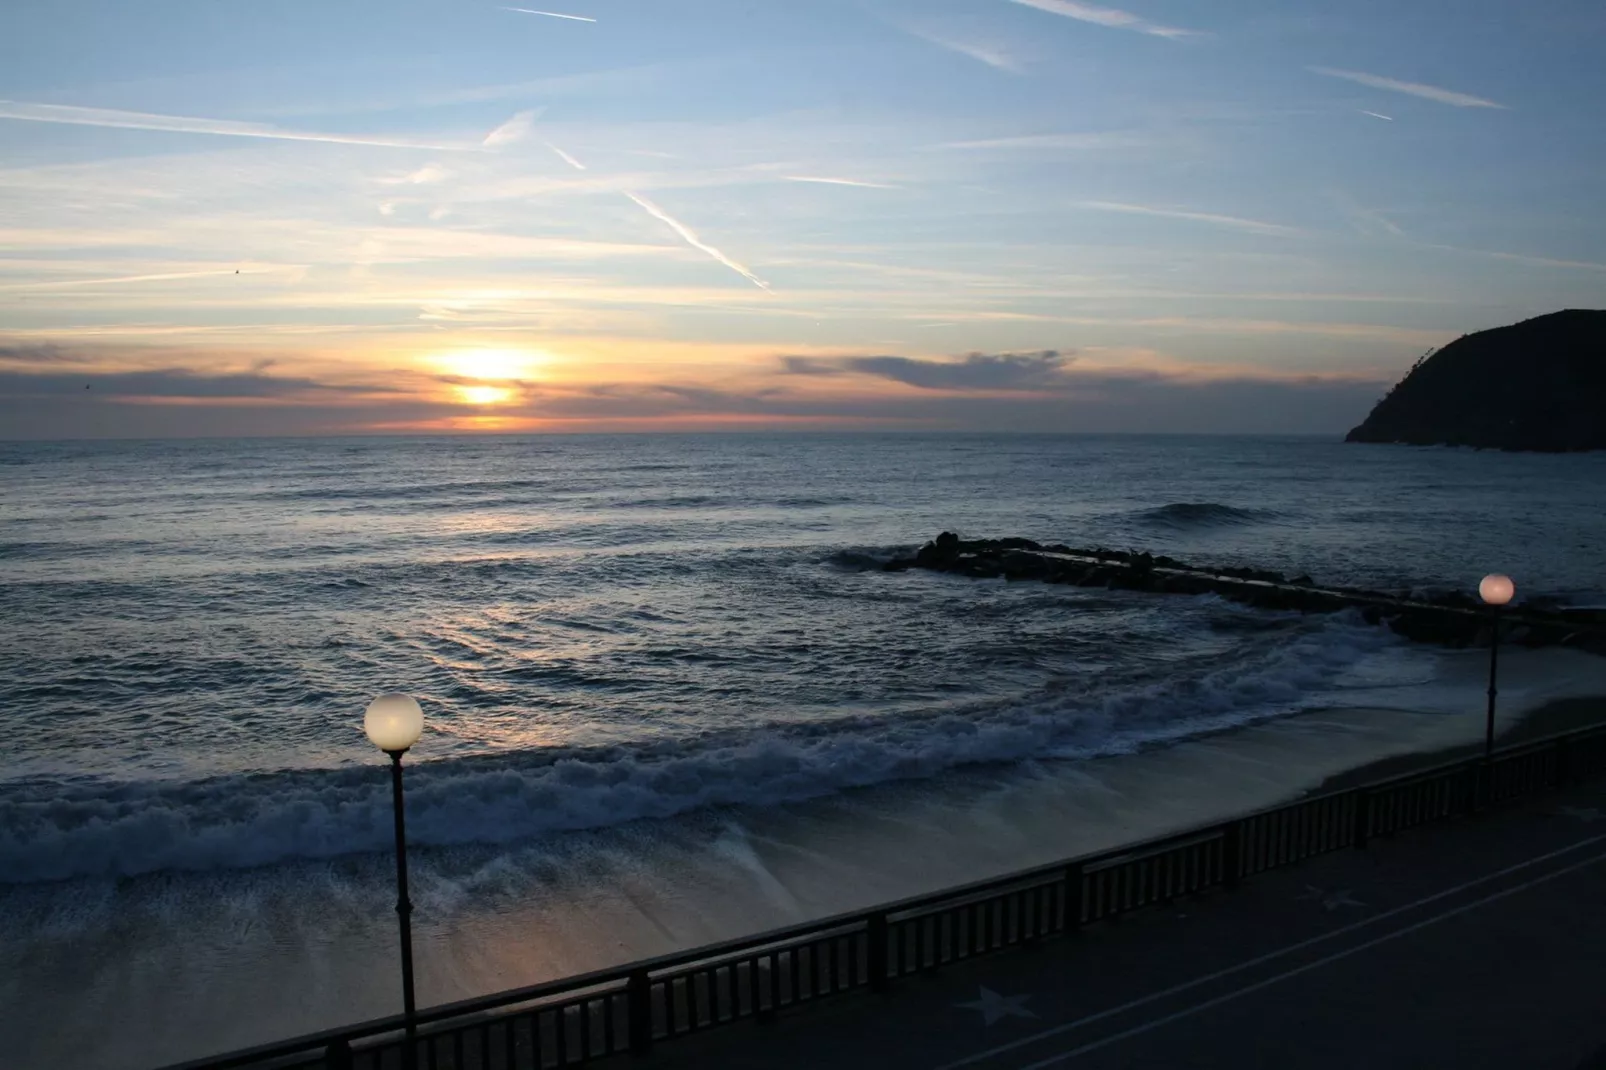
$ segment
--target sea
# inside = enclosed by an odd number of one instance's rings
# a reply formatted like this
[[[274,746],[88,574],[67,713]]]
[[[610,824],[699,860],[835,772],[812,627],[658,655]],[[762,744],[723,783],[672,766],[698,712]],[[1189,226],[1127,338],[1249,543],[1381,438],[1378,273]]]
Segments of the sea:
[[[1348,765],[1481,734],[1484,653],[1413,646],[1351,613],[1305,616],[1192,598],[880,569],[943,531],[1166,553],[1195,563],[1265,567],[1368,588],[1422,593],[1473,589],[1485,572],[1508,572],[1522,597],[1606,604],[1606,453],[1559,456],[1343,444],[1331,438],[912,434],[445,437],[0,443],[0,1060],[7,1068],[137,1069],[393,1013],[399,1009],[387,760],[362,735],[363,707],[378,693],[404,690],[422,703],[427,727],[405,762],[420,998],[427,1005],[578,972],[998,873],[1296,795]],[[1602,659],[1570,651],[1513,651],[1502,690],[1503,719],[1564,694],[1606,694]]]

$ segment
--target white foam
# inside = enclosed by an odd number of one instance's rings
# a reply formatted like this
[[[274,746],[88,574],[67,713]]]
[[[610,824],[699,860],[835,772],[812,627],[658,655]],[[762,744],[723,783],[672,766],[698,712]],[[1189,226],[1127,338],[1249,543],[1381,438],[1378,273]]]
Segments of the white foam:
[[[1122,753],[1287,714],[1319,704],[1323,689],[1366,658],[1402,646],[1390,633],[1342,617],[1309,621],[1246,654],[1239,650],[1203,675],[1167,674],[1102,693],[1062,692],[1027,701],[987,704],[930,715],[851,718],[719,738],[419,764],[408,772],[408,829],[411,842],[424,846],[511,843],[558,831],[610,826],[644,818],[662,818],[711,806],[799,801],[872,784],[929,777],[957,767],[1049,757],[1072,759]],[[383,775],[367,767],[219,778],[192,784],[12,791],[0,803],[0,873],[10,882],[257,866],[387,849],[391,835],[388,786]]]

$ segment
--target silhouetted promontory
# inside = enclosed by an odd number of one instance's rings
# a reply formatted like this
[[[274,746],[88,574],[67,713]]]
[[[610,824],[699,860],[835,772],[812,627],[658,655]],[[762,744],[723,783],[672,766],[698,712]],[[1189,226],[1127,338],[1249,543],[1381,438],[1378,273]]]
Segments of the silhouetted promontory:
[[[1419,362],[1345,439],[1350,442],[1467,446],[1517,451],[1561,452],[1606,449],[1606,311],[1573,309],[1463,336]]]

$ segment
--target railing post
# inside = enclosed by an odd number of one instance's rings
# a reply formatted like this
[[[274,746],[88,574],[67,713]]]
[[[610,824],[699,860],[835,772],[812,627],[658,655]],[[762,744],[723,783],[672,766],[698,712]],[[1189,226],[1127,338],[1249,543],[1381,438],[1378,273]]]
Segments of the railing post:
[[[354,1064],[352,1052],[348,1040],[341,1038],[330,1042],[324,1053],[324,1064],[325,1070],[352,1070]]]
[[[1353,840],[1356,848],[1363,849],[1367,848],[1371,826],[1371,793],[1363,789],[1355,791],[1355,820]]]
[[[889,931],[887,915],[882,911],[869,916],[867,927],[867,963],[869,987],[876,992],[885,992],[889,987],[888,951]]]
[[[1066,932],[1073,932],[1081,927],[1084,910],[1084,889],[1085,883],[1083,865],[1074,864],[1066,867],[1064,875],[1064,894],[1065,928]]]
[[[629,975],[626,992],[627,998],[629,1048],[633,1055],[645,1055],[651,1050],[652,1036],[651,982],[649,973],[644,970],[636,970]]]
[[[1568,761],[1569,757],[1569,749],[1566,736],[1556,739],[1555,746],[1555,767],[1554,782],[1556,786],[1562,786],[1567,784],[1569,779]]]
[[[1229,889],[1236,888],[1239,884],[1242,871],[1242,858],[1243,820],[1228,822],[1224,830],[1222,860],[1222,884]]]

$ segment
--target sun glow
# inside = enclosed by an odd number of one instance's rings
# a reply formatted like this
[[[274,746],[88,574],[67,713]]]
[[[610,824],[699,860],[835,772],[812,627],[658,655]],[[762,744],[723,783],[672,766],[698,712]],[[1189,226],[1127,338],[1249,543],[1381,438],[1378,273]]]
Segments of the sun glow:
[[[454,388],[461,400],[469,404],[483,406],[493,405],[508,401],[514,395],[514,391],[504,387],[485,385],[460,385]]]
[[[534,373],[537,360],[535,354],[520,350],[502,349],[473,349],[444,354],[436,358],[437,365],[448,374],[462,378],[493,381],[519,380],[528,378]]]

